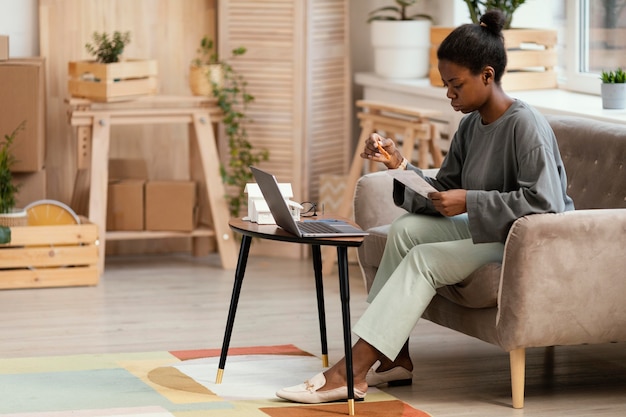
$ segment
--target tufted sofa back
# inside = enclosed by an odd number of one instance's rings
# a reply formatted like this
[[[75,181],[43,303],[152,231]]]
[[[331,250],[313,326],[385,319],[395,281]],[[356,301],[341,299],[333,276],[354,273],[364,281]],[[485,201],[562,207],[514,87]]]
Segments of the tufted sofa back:
[[[558,116],[548,115],[547,118],[556,136],[568,178],[568,194],[574,201],[575,209],[620,208],[626,208],[626,126],[598,121],[567,116]]]

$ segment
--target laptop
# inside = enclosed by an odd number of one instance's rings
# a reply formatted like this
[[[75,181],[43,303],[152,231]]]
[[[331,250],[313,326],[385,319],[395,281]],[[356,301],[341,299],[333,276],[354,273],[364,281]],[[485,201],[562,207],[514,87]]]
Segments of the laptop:
[[[274,175],[252,166],[250,168],[255,178],[261,192],[277,225],[283,229],[299,237],[338,237],[365,236],[369,233],[342,220],[330,219],[296,221],[292,216],[286,201],[280,191],[277,180]]]

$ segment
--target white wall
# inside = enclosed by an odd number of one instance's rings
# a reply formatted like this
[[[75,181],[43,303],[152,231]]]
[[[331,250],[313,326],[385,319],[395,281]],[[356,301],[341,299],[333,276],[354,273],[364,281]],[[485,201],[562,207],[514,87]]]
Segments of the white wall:
[[[38,0],[0,0],[0,34],[5,35],[9,35],[9,53],[11,57],[22,57],[35,56],[39,55],[38,7]]]

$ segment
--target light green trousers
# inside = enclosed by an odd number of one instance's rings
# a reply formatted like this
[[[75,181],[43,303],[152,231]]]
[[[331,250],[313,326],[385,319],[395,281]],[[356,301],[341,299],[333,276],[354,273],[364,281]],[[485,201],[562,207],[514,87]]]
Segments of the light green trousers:
[[[412,214],[407,214],[397,218],[391,226],[383,255],[368,298],[370,304],[353,329],[354,333],[391,359],[395,359],[439,287],[459,283],[484,264],[502,261],[504,247],[503,243],[491,243],[473,244],[470,233],[467,214],[451,217],[440,217]]]

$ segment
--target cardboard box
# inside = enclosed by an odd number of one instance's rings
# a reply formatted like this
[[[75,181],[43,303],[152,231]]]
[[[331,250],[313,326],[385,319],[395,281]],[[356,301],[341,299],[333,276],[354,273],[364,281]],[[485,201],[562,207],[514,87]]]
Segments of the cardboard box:
[[[145,181],[138,179],[121,179],[123,180],[110,181],[108,185],[107,219],[106,226],[106,230],[127,231],[138,231],[144,229],[144,191]]]
[[[146,161],[142,159],[118,158],[111,158],[108,163],[109,175],[109,180],[132,179],[137,179],[148,180],[148,173]]]
[[[178,231],[191,232],[195,227],[195,219],[197,195],[195,182],[185,181],[148,181],[145,186],[145,229],[155,231]]]
[[[107,198],[107,216],[106,229],[110,231],[139,231],[144,229],[145,194],[144,189],[148,177],[146,161],[142,159],[126,159],[122,158],[118,159],[109,159],[109,178]]]
[[[16,159],[16,163],[12,167],[12,172],[35,172],[43,169],[45,160],[45,89],[44,58],[26,58],[24,59],[12,59],[0,62],[0,115],[0,134],[3,139],[5,134],[9,134],[24,121],[26,121],[25,128],[18,133],[12,147],[12,152]]]
[[[0,61],[8,60],[9,58],[9,37],[5,35],[0,35]]]
[[[41,170],[33,173],[12,173],[12,182],[19,187],[18,192],[16,195],[16,207],[23,208],[29,204],[41,200],[46,199],[47,176],[45,170]]]

